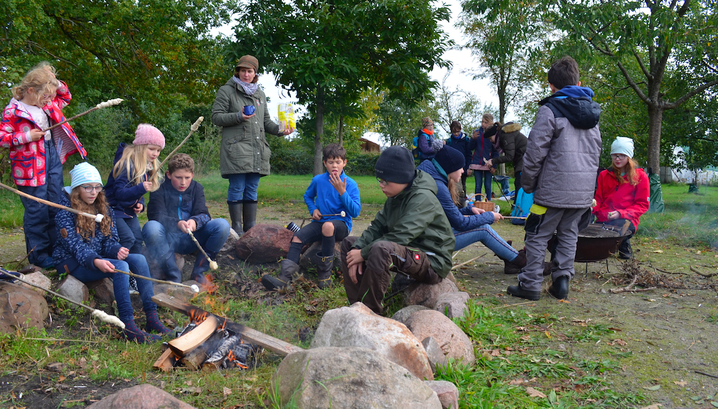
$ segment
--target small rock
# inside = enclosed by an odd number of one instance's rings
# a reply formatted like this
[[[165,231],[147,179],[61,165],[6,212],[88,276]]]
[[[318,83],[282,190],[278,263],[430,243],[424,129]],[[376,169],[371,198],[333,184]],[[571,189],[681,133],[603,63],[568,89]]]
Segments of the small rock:
[[[93,296],[100,304],[111,305],[114,300],[114,288],[112,280],[106,277],[105,279],[88,282],[87,285],[88,289],[93,292]]]
[[[64,371],[66,367],[66,363],[57,362],[53,362],[55,363],[49,363],[46,367],[48,371],[60,373]]]
[[[403,308],[396,312],[391,318],[395,320],[404,324],[406,324],[407,319],[415,312],[428,309],[427,307],[420,305],[410,305]]]
[[[433,337],[441,347],[447,358],[451,358],[457,360],[462,360],[465,365],[473,365],[475,362],[475,355],[473,345],[471,341],[465,333],[450,319],[440,312],[432,310],[416,311],[407,321],[407,326],[414,334],[417,338],[422,339],[429,337]]]
[[[436,301],[436,304],[434,310],[444,313],[448,318],[460,318],[464,316],[468,308],[466,304],[470,297],[468,293],[464,292],[454,292],[452,293],[448,293],[440,294]]]
[[[23,280],[33,284],[47,290],[51,289],[51,280],[44,274],[40,271],[36,272],[32,272],[21,277]],[[18,280],[18,284],[31,290],[36,292],[44,297],[44,295],[47,293],[41,289],[22,283],[21,284]]]
[[[236,241],[239,240],[240,236],[239,235],[234,229],[230,228],[230,232],[228,237],[224,245],[220,250],[220,253],[226,253],[234,250]]]
[[[433,373],[436,373],[438,367],[445,367],[448,365],[448,361],[443,350],[441,348],[437,341],[432,337],[426,337],[422,342],[428,358]]]
[[[106,397],[100,401],[88,406],[88,409],[157,409],[161,408],[184,409],[194,409],[194,407],[186,403],[179,400],[170,394],[154,386],[148,384],[144,384],[121,390],[113,394]]]
[[[73,276],[68,274],[59,284],[56,292],[76,302],[81,303],[89,301],[89,291],[86,285]]]
[[[459,392],[457,387],[453,383],[446,381],[425,381],[424,383],[436,392],[442,405],[442,409],[459,409]]]

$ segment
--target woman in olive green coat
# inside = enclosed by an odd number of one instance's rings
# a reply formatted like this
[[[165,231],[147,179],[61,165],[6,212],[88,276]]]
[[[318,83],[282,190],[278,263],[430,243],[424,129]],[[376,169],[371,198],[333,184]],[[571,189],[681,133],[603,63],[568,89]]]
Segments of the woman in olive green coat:
[[[222,139],[220,155],[220,165],[222,177],[229,179],[228,200],[229,210],[233,229],[240,235],[254,226],[256,220],[257,200],[257,190],[260,177],[269,175],[271,153],[264,132],[276,135],[289,135],[294,129],[280,130],[278,125],[271,120],[267,107],[266,95],[258,85],[258,61],[254,56],[246,55],[240,58],[235,68],[234,76],[218,90],[212,110],[212,123],[222,128]]]

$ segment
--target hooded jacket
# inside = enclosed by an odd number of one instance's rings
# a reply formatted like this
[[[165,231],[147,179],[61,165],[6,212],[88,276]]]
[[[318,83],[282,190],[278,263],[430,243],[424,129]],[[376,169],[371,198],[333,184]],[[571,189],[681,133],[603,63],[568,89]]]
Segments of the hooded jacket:
[[[527,137],[521,133],[521,124],[510,122],[503,126],[498,136],[500,146],[503,151],[504,155],[500,156],[491,162],[497,166],[503,163],[507,163],[511,162],[515,172],[520,172],[523,168],[523,157],[526,151],[527,145]]]
[[[483,225],[494,223],[494,217],[492,212],[485,212],[479,215],[475,215],[471,210],[473,204],[459,210],[452,200],[448,185],[448,178],[445,171],[435,160],[423,162],[416,168],[428,174],[435,180],[438,190],[436,195],[451,226],[455,231],[462,232],[478,228]]]
[[[154,220],[159,222],[164,226],[166,233],[174,233],[178,234],[182,233],[177,226],[180,220],[194,220],[197,226],[196,230],[199,230],[212,219],[206,205],[204,191],[202,185],[194,180],[190,184],[185,191],[181,192],[174,188],[170,179],[166,178],[161,185],[159,189],[151,193],[147,211],[148,220]]]
[[[251,95],[247,95],[241,86],[230,78],[225,85],[218,89],[212,109],[212,124],[222,127],[222,137],[220,155],[220,169],[222,177],[226,178],[233,174],[258,173],[263,176],[270,175],[270,160],[271,152],[265,134],[280,135],[279,126],[271,120],[267,107],[266,97],[261,88]],[[246,121],[238,114],[247,105],[255,105],[255,115]]]
[[[627,182],[626,176],[623,176],[625,183],[619,184],[612,167],[599,173],[597,191],[596,189],[595,198],[597,205],[593,208],[593,212],[596,216],[598,222],[608,222],[608,212],[615,211],[619,212],[619,218],[629,220],[637,230],[639,223],[639,218],[649,209],[650,186],[648,178],[642,169],[636,169],[636,175],[639,181],[635,186]]]
[[[139,203],[143,205],[143,212],[145,208],[144,194],[147,192],[142,183],[134,184],[129,178],[128,172],[124,168],[120,170],[117,177],[113,176],[114,172],[114,166],[108,177],[107,182],[104,188],[107,199],[114,212],[114,217],[118,217],[124,219],[136,217],[134,206]],[[119,144],[114,160],[115,165],[119,162],[127,145],[124,142]],[[130,173],[134,172],[134,167],[130,162]],[[146,173],[142,180],[147,180]]]
[[[449,223],[441,205],[436,197],[437,185],[431,176],[421,170],[417,170],[415,178],[411,185],[394,197],[387,199],[383,208],[377,214],[375,218],[355,243],[353,247],[361,250],[362,257],[367,260],[372,244],[377,241],[388,241],[401,245],[418,249],[428,255],[433,270],[442,278],[447,276],[452,266],[451,254],[455,245],[455,239]]]
[[[599,105],[592,100],[594,94],[591,89],[577,86],[567,86],[541,101],[534,125],[528,139],[521,179],[521,184],[526,193],[534,193],[534,203],[545,207],[578,209],[590,207],[593,199],[600,153],[602,144],[598,123],[601,109]]]
[[[453,136],[453,134],[450,135],[450,137],[446,139],[446,145],[447,145],[455,149],[464,154],[465,160],[464,170],[466,171],[469,167],[471,160],[472,156],[472,152],[475,142],[472,138],[463,132],[461,132],[458,138]]]

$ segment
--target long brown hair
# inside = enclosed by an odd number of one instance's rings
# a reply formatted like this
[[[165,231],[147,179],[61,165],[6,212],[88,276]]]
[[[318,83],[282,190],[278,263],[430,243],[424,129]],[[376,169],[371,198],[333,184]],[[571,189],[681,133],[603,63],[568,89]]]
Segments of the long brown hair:
[[[459,183],[456,183],[451,180],[450,180],[447,175],[448,183],[448,187],[451,198],[455,205],[461,205],[460,200],[460,198]]]
[[[112,218],[108,211],[108,205],[104,191],[100,191],[92,205],[85,203],[80,196],[80,186],[73,189],[70,195],[71,207],[74,209],[92,214],[101,214],[104,216],[102,220],[99,224],[102,234],[106,236],[111,236]],[[77,231],[85,240],[95,236],[96,222],[85,216],[76,218],[76,225]]]
[[[638,185],[638,179],[636,169],[639,165],[632,158],[628,158],[628,160],[626,164],[623,168],[619,169],[612,166],[614,175],[618,181],[619,186],[620,185],[627,182],[634,186]],[[625,173],[626,179],[621,176]]]

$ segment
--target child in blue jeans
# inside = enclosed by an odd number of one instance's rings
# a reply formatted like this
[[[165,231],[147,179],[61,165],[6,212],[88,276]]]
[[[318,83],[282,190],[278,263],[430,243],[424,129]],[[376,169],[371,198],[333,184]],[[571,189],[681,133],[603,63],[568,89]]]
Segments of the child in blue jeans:
[[[161,337],[147,333],[153,331],[163,334],[170,332],[159,320],[156,305],[151,299],[154,294],[152,284],[146,280],[137,280],[140,295],[146,317],[146,332],[136,326],[128,289],[129,283],[129,275],[115,272],[115,269],[147,277],[151,274],[145,258],[142,254],[130,254],[129,250],[120,244],[114,218],[106,200],[100,175],[96,168],[88,163],[84,162],[75,166],[71,172],[71,186],[65,189],[69,195],[62,195],[62,205],[91,214],[101,214],[105,217],[98,224],[91,218],[77,215],[66,210],[61,210],[57,213],[55,221],[58,240],[52,256],[55,261],[57,270],[68,273],[84,283],[108,278],[112,279],[115,299],[117,304],[119,318],[126,325],[122,335],[128,340],[142,343],[158,341]]]
[[[344,174],[343,170],[346,165],[346,150],[338,144],[329,144],[323,148],[323,162],[327,172],[314,177],[304,196],[304,200],[313,219],[311,223],[297,232],[294,236],[286,259],[281,261],[281,269],[279,277],[268,275],[262,276],[262,282],[268,290],[278,290],[287,286],[299,271],[299,261],[301,249],[306,245],[321,240],[322,250],[317,256],[317,269],[320,288],[327,288],[331,283],[331,269],[333,265],[335,241],[340,241],[347,237],[352,228],[352,218],[357,217],[361,209],[360,196],[358,186],[355,181]]]
[[[223,219],[212,219],[206,206],[203,186],[194,180],[194,160],[187,154],[178,154],[170,158],[165,180],[157,190],[151,193],[148,208],[148,220],[143,229],[143,237],[149,251],[162,265],[168,280],[176,282],[182,282],[181,272],[176,264],[174,253],[187,254],[198,250],[194,242],[188,233],[192,233],[210,258],[214,259],[227,240],[230,228],[229,223]],[[190,278],[202,284],[206,283],[205,272],[209,270],[209,260],[199,251]]]

